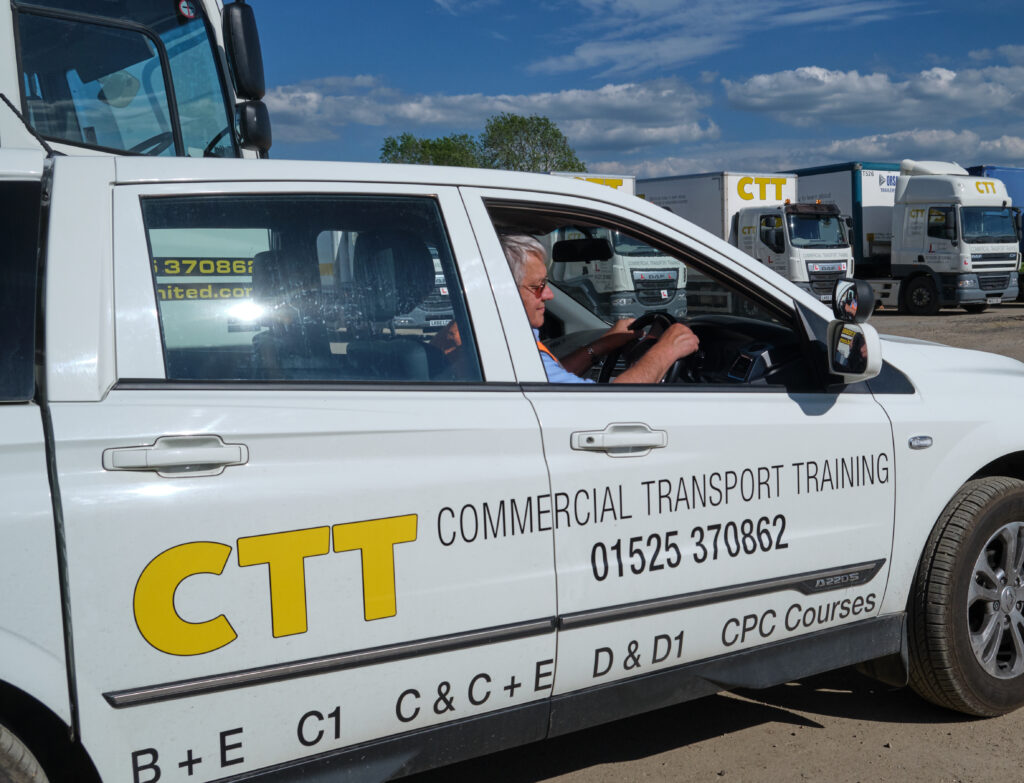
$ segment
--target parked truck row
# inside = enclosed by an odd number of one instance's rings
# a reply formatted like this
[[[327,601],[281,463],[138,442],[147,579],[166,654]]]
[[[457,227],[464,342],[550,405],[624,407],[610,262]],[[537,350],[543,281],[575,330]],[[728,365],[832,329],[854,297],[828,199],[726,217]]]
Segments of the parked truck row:
[[[971,173],[954,163],[904,160],[901,164],[854,162],[781,173],[753,172],[720,172],[639,180],[639,194],[726,240],[826,302],[836,279],[856,276],[872,283],[879,303],[919,315],[933,314],[942,306],[957,306],[973,313],[1018,296],[1021,230],[1020,211],[999,174],[1017,171],[977,166]],[[691,272],[690,298],[715,294],[701,288],[702,281]],[[1024,188],[1024,177],[1013,178],[1014,186]]]

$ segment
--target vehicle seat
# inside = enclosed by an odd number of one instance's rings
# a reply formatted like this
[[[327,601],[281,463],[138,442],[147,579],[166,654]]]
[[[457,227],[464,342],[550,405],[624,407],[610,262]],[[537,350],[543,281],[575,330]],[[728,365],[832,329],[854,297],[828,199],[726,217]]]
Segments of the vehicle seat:
[[[419,236],[411,231],[398,229],[363,232],[357,238],[353,255],[353,285],[357,292],[354,319],[360,322],[348,324],[352,339],[346,351],[361,377],[395,380],[429,380],[432,369],[440,358],[440,352],[427,345],[423,339],[408,335],[398,335],[391,323],[396,316],[410,311],[424,300],[433,291],[435,276],[433,259],[427,246]]]
[[[308,379],[330,379],[337,375],[338,363],[331,353],[331,340],[321,290],[319,266],[315,259],[284,251],[271,250],[256,253],[253,262],[252,294],[254,303],[264,309],[259,322],[268,329],[253,337],[254,364],[258,378],[299,380]]]

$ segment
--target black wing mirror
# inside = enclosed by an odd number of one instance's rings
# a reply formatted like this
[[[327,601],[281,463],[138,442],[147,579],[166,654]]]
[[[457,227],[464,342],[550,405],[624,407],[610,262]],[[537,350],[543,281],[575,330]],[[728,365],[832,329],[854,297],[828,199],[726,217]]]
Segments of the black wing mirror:
[[[861,323],[867,320],[873,312],[876,301],[872,286],[867,281],[856,279],[837,280],[833,288],[832,306],[834,315],[838,320],[848,323]]]

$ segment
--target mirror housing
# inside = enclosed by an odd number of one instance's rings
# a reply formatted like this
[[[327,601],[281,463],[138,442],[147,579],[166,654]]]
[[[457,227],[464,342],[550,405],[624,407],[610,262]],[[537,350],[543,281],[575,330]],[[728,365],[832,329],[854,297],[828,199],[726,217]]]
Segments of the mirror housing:
[[[842,378],[845,385],[871,379],[880,373],[882,365],[881,342],[877,332],[873,327],[865,323],[855,323],[840,321],[831,321],[828,330],[828,350],[829,368],[831,373]]]
[[[244,3],[244,0],[239,0],[224,6],[223,33],[226,51],[236,91],[239,97],[250,101],[262,99],[265,94],[265,77],[259,37],[252,8]]]
[[[240,144],[245,148],[257,150],[262,154],[266,154],[272,144],[272,135],[269,114],[266,106],[261,100],[254,100],[239,104],[236,108],[235,118],[236,134]]]
[[[600,260],[610,260],[614,255],[610,244],[606,238],[589,238],[585,239],[562,240],[555,243],[552,249],[551,258],[552,262],[580,262]]]
[[[854,279],[841,279],[836,281],[833,288],[832,305],[834,315],[840,321],[850,323],[862,323],[868,320],[874,309],[876,300],[871,284],[864,280]]]

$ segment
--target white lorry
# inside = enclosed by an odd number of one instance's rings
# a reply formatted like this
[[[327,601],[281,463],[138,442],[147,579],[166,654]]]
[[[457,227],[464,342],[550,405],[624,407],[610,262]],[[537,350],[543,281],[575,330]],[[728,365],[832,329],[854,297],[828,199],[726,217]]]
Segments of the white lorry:
[[[833,310],[729,244],[644,200],[552,176],[434,167],[287,161],[189,160],[141,156],[46,156],[40,151],[0,149],[0,215],[6,255],[0,274],[0,715],[0,780],[175,783],[214,780],[384,780],[736,687],[764,687],[855,663],[942,706],[977,715],[999,715],[1024,705],[1024,568],[1019,557],[1024,490],[1023,364],[995,355],[878,338],[859,281],[839,281]],[[536,235],[566,223],[636,235],[753,305],[745,317],[691,308],[687,318],[703,349],[660,384],[549,384],[525,307],[498,240],[509,229]],[[397,334],[386,325],[433,291],[435,255],[449,284],[454,337],[442,351],[429,335]],[[542,300],[582,345],[608,329],[604,318],[569,298]],[[608,381],[653,342],[642,335],[590,372]],[[323,286],[322,266],[335,258],[338,238],[351,238],[350,277]]]
[[[558,283],[561,290],[584,303],[599,310],[607,320],[633,319],[653,311],[662,310],[677,318],[685,317],[687,310],[688,271],[685,265],[626,232],[566,225],[549,232],[541,239],[552,252],[557,244],[560,256],[557,263],[551,262],[550,279]],[[630,195],[635,195],[635,179],[634,175],[567,172],[550,172],[558,176],[565,176],[605,186]],[[604,240],[596,243],[584,241],[593,239]]]
[[[934,314],[941,307],[961,307],[970,312],[980,312],[1006,298],[1014,299],[1018,294],[1019,236],[1019,214],[1000,179],[969,176],[966,170],[954,163],[905,160],[898,167],[893,164],[851,163],[797,171],[800,200],[814,199],[833,204],[852,219],[855,238],[857,277],[871,281],[880,302],[914,315]]]
[[[835,280],[853,276],[852,254],[847,235],[847,228],[834,204],[797,203],[797,178],[791,174],[716,172],[711,173],[639,180],[638,186],[643,197],[676,213],[735,245],[770,268],[826,302],[830,300]],[[706,286],[707,282],[695,277],[689,291],[690,298],[703,287],[705,297],[722,296]]]
[[[91,151],[171,156],[240,157],[265,156],[271,144],[270,124],[263,98],[265,87],[261,50],[251,7],[240,1],[224,5],[218,0],[133,0],[127,3],[96,0],[15,0],[0,5],[0,92],[7,101],[0,103],[0,148],[36,147],[21,118],[57,151],[71,155]]]

